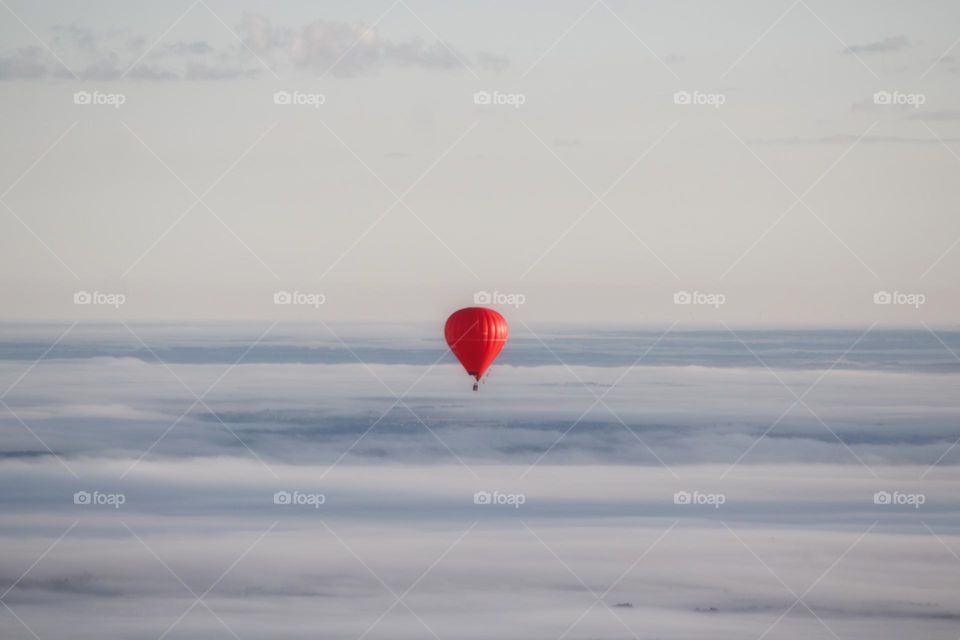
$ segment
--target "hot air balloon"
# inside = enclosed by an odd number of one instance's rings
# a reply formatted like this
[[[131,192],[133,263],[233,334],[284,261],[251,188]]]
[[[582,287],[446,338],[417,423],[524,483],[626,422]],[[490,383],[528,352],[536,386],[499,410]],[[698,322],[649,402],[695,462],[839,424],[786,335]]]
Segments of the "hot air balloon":
[[[508,324],[501,314],[491,309],[480,307],[468,307],[456,311],[447,319],[444,330],[446,342],[469,375],[476,379],[472,389],[477,390],[479,381],[504,347],[508,337]]]

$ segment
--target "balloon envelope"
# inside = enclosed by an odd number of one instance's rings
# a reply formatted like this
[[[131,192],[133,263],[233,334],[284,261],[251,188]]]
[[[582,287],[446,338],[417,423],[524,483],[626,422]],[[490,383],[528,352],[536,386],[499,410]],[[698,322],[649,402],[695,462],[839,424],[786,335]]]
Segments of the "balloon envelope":
[[[496,311],[481,307],[468,307],[456,311],[447,319],[444,332],[446,341],[451,350],[469,374],[479,381],[488,368],[500,353],[508,338],[508,326],[506,320]]]

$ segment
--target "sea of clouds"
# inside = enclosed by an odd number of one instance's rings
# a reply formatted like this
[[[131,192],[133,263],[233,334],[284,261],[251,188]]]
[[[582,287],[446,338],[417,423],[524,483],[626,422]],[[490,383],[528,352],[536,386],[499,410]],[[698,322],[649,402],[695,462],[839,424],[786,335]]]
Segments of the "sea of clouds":
[[[576,333],[515,331],[517,343],[477,393],[433,333],[407,328],[394,342],[349,332],[277,327],[247,352],[266,327],[131,327],[77,326],[36,362],[66,327],[4,327],[0,334],[0,388],[5,389],[0,444],[0,538],[0,636],[7,638],[490,638],[811,638],[955,638],[960,616],[960,499],[957,495],[958,371],[920,334],[896,333],[844,354],[859,334],[685,333],[658,341],[660,333],[607,335],[602,348]]]

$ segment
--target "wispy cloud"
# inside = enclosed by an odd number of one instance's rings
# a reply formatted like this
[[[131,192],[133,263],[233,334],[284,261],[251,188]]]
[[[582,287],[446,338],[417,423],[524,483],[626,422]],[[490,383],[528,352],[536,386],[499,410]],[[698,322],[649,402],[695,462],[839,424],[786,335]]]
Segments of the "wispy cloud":
[[[850,45],[843,50],[845,54],[866,54],[892,52],[901,51],[907,49],[910,45],[909,39],[903,35],[898,35],[887,37],[880,40],[857,44]]]
[[[401,40],[386,38],[369,25],[320,19],[303,25],[279,26],[260,14],[246,14],[235,28],[245,44],[215,45],[204,39],[169,39],[150,48],[148,37],[125,30],[98,30],[74,23],[53,28],[50,38],[84,80],[115,80],[124,77],[149,81],[181,80],[212,81],[259,77],[265,73],[264,67],[251,56],[251,51],[282,71],[328,73],[340,77],[353,77],[385,69],[409,67],[427,70],[456,70],[470,58],[448,44],[415,37]],[[0,80],[24,80],[63,77],[65,72],[51,54],[37,45],[0,53]],[[488,71],[503,71],[511,65],[508,57],[481,50],[471,64]],[[130,69],[129,64],[145,51],[143,58]]]

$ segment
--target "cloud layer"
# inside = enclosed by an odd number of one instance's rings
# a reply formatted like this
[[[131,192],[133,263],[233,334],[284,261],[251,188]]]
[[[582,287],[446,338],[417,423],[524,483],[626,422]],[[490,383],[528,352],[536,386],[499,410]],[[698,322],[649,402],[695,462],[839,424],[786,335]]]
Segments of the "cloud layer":
[[[479,394],[457,364],[436,358],[442,347],[416,326],[383,343],[384,328],[342,334],[366,363],[344,360],[340,340],[305,327],[280,329],[238,364],[235,346],[251,344],[250,327],[88,326],[66,336],[37,363],[34,350],[62,330],[57,327],[0,327],[0,387],[8,389],[0,450],[4,553],[0,557],[0,586],[13,615],[0,616],[0,636],[9,637],[217,638],[240,629],[244,638],[438,637],[685,637],[808,636],[950,638],[957,624],[955,550],[960,548],[960,499],[956,494],[956,375],[914,333],[892,332],[837,361],[845,333],[747,332],[745,340],[776,368],[740,362],[726,335],[682,332],[649,353],[655,364],[624,365],[615,352],[644,353],[653,336],[623,332],[600,337],[557,331],[546,338],[572,365],[540,360],[541,342],[519,337]]]
[[[28,46],[0,52],[0,80],[26,80],[48,78],[68,78],[75,74],[84,80],[110,81],[126,78],[137,80],[228,80],[260,77],[281,72],[304,73],[350,77],[373,73],[388,68],[413,68],[429,70],[449,70],[469,66],[499,72],[509,67],[509,59],[499,54],[483,51],[477,53],[474,60],[445,42],[420,38],[392,39],[383,36],[371,25],[320,19],[298,26],[279,26],[262,14],[246,14],[232,30],[240,40],[221,44],[202,39],[182,40],[171,38],[152,42],[145,36],[126,29],[106,31],[93,29],[76,23],[56,27],[49,37],[58,55],[38,46]]]

